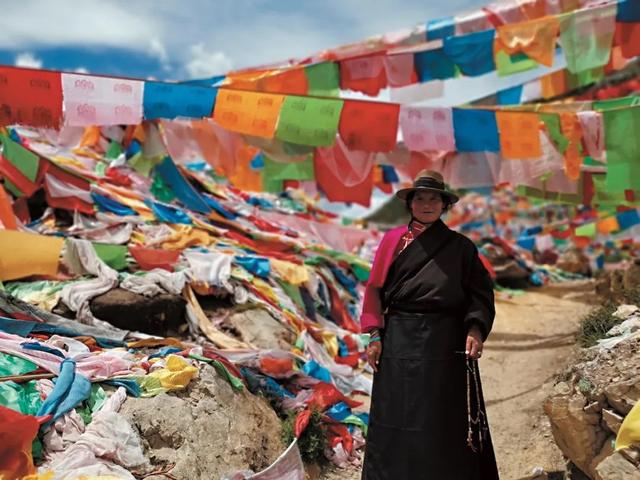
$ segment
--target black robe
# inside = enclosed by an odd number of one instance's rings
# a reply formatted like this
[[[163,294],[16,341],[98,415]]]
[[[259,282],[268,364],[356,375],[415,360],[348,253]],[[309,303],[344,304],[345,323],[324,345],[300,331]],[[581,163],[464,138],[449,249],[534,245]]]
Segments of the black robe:
[[[490,332],[495,314],[492,282],[478,255],[475,245],[467,238],[451,230],[442,221],[437,221],[410,244],[392,263],[380,294],[385,314],[385,327],[382,333],[382,354],[374,381],[370,416],[362,478],[368,480],[442,479],[451,480],[498,480],[497,466],[488,429],[484,431],[485,438],[480,442],[478,428],[474,426],[474,452],[467,444],[468,421],[467,412],[467,369],[469,365],[464,354],[467,332],[471,325],[478,325],[484,340]],[[474,418],[478,415],[474,378],[471,374],[471,411]],[[486,414],[478,377],[478,389],[481,411]]]

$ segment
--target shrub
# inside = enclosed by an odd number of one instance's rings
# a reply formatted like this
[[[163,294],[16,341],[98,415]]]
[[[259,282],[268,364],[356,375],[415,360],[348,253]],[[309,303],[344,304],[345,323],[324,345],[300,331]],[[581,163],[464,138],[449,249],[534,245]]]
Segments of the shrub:
[[[606,333],[614,326],[621,323],[623,321],[611,315],[616,311],[617,307],[612,303],[608,303],[594,310],[588,314],[582,319],[580,332],[578,338],[580,345],[585,348],[590,347],[596,344],[598,340],[606,337]]]
[[[322,421],[322,414],[317,410],[313,410],[309,423],[307,427],[303,432],[298,440],[298,445],[302,459],[306,463],[323,463],[327,461],[324,452],[327,445],[327,438],[326,429]],[[282,436],[285,443],[289,446],[295,437],[295,425],[296,413],[291,413],[283,423],[283,431]]]

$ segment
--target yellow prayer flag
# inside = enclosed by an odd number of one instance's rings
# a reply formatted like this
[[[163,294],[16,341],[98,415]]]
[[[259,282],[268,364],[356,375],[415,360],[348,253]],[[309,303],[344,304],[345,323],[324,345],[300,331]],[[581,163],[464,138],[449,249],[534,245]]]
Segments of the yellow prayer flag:
[[[222,127],[232,131],[260,137],[273,138],[280,112],[285,96],[277,94],[220,89],[218,93],[214,110],[214,119]]]
[[[0,280],[4,281],[17,279],[35,275],[56,275],[64,239],[56,237],[27,233],[11,230],[0,230],[0,269]]]

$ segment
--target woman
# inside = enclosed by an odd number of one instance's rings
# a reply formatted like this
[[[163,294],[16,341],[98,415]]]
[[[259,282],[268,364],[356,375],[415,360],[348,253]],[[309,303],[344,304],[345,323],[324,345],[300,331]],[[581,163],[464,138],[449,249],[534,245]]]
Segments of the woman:
[[[365,293],[361,324],[363,331],[371,333],[371,341],[367,350],[368,360],[375,372],[369,425],[362,479],[369,480],[433,479],[438,480],[491,480],[499,478],[487,422],[476,360],[481,357],[483,344],[491,329],[495,314],[492,282],[479,257],[475,245],[466,237],[449,229],[439,218],[459,197],[446,190],[442,176],[438,172],[422,171],[412,186],[395,194],[406,203],[412,217],[410,224],[387,232],[379,245]]]

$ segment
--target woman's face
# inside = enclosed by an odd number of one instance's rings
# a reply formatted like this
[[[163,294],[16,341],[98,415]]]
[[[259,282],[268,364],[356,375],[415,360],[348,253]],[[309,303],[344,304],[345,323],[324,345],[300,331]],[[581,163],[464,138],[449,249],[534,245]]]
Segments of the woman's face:
[[[439,193],[427,191],[418,191],[414,196],[411,203],[412,216],[422,223],[432,223],[438,220],[443,212],[444,208],[444,203],[442,197]]]

